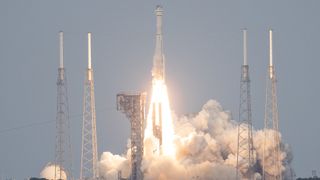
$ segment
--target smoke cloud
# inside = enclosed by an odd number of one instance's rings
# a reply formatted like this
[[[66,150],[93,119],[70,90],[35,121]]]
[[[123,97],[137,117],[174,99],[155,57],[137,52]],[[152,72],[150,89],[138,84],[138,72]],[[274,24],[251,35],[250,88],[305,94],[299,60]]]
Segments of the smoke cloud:
[[[61,172],[61,178],[62,176],[61,180],[67,180],[67,177],[65,172],[61,169],[59,165],[55,165],[55,164],[48,163],[41,172],[40,175],[41,178],[49,179],[50,180],[54,180],[58,179],[58,178],[60,175]]]
[[[155,155],[151,152],[145,152],[141,169],[144,174],[144,180],[151,180],[194,179],[235,179],[236,175],[237,131],[237,122],[231,118],[231,113],[223,109],[221,105],[216,100],[210,100],[204,104],[200,112],[194,114],[184,115],[180,117],[173,114],[175,133],[174,144],[176,151],[176,156],[171,156]],[[112,179],[117,180],[120,171],[122,179],[130,177],[130,149],[126,154],[121,156],[112,154],[108,152],[103,153],[99,164],[101,177],[108,179]],[[261,179],[261,167],[263,151],[264,134],[264,130],[253,130],[254,151],[255,163],[255,179]],[[281,143],[281,154],[280,158],[282,162],[282,169],[284,173],[284,179],[288,179],[291,173],[292,169],[290,165],[293,157],[290,149],[288,145]],[[265,170],[269,174],[276,174],[271,159],[267,158]],[[270,156],[274,148],[272,141],[268,140],[266,144],[267,156]],[[154,146],[153,139],[151,139],[144,144],[145,149],[153,149],[149,146]],[[130,147],[130,141],[127,146]]]

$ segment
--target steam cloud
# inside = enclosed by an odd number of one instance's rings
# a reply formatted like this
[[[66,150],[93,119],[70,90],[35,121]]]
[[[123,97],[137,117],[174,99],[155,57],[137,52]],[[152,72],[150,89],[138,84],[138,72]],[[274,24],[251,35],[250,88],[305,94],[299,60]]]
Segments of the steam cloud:
[[[174,143],[176,150],[176,157],[156,155],[146,152],[143,160],[141,169],[144,174],[144,179],[149,180],[196,179],[235,179],[236,175],[237,131],[237,122],[231,119],[231,113],[224,110],[218,102],[214,100],[209,100],[202,108],[199,113],[187,115],[180,117],[173,115],[175,131],[175,139]],[[122,179],[130,177],[130,149],[129,149],[126,154],[121,156],[106,152],[103,153],[99,164],[100,175],[104,178],[117,180],[120,171]],[[261,179],[261,167],[263,151],[264,134],[264,130],[253,130],[253,136],[255,163],[255,179]],[[290,179],[292,155],[291,151],[288,145],[281,143],[281,154],[280,158],[282,162],[282,169],[284,172],[284,179]],[[267,159],[265,170],[269,174],[275,174],[275,170],[271,160]],[[267,156],[270,156],[274,148],[270,139],[266,144],[266,148],[268,151]],[[147,146],[153,146],[153,142],[149,142],[144,145],[146,149],[151,149]],[[130,147],[130,141],[127,146]]]
[[[42,171],[41,170],[40,177],[43,178],[52,180],[56,180],[58,177],[61,171],[62,180],[67,180],[66,174],[62,169],[61,170],[59,165],[52,164],[50,163],[46,165]],[[55,176],[56,174],[56,178]]]

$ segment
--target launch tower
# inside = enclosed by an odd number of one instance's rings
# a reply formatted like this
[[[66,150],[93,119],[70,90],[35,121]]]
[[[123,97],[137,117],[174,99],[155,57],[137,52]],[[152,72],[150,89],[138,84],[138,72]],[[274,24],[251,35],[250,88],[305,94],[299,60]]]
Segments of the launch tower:
[[[131,176],[130,180],[143,180],[143,175],[141,171],[141,165],[143,154],[143,139],[145,115],[146,93],[128,94],[121,93],[117,95],[117,109],[125,114],[130,121],[131,125]]]
[[[58,168],[62,170],[66,173],[67,179],[71,180],[73,179],[72,172],[72,158],[71,147],[70,136],[69,132],[70,128],[68,102],[67,83],[63,59],[63,32],[59,32],[60,48],[60,61],[58,70],[57,87],[57,104],[56,127],[56,132],[55,155],[55,173],[54,175],[55,179],[64,179],[62,171],[58,171]]]
[[[240,102],[239,113],[238,136],[237,159],[237,171],[236,173],[237,179],[240,179],[240,172],[242,176],[250,180],[253,179],[253,175],[252,170],[254,160],[253,153],[252,123],[251,104],[250,84],[249,71],[249,67],[247,59],[247,31],[245,28],[243,31],[243,54],[244,62],[241,69],[242,70],[241,74],[240,87]]]
[[[84,84],[84,92],[83,115],[82,139],[81,169],[80,176],[80,180],[90,180],[98,178],[98,169],[97,165],[98,161],[97,147],[96,124],[95,100],[94,93],[94,89],[93,70],[91,64],[91,33],[88,33],[88,65],[86,77]]]
[[[273,62],[273,51],[272,34],[272,30],[269,30],[269,63],[267,79],[266,92],[265,118],[264,123],[264,131],[265,135],[264,139],[263,158],[263,180],[282,180],[282,172],[281,168],[282,166],[280,156],[280,135],[279,131],[278,108],[277,102],[276,83],[276,77],[275,70]],[[267,162],[273,164],[273,174],[268,173],[265,169]],[[269,151],[266,146],[267,140],[271,139],[273,149],[271,150],[274,152],[268,152]],[[267,160],[267,152],[270,155]]]

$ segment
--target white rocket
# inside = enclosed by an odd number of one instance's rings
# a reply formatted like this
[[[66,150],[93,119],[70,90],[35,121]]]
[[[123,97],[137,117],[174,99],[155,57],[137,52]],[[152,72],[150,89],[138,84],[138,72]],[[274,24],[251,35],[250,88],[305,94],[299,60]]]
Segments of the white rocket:
[[[153,77],[154,80],[165,80],[165,58],[163,52],[163,45],[162,26],[162,21],[163,11],[162,6],[158,5],[155,11],[157,24],[156,25],[157,29],[156,30],[156,42],[155,53],[153,59],[152,77]]]

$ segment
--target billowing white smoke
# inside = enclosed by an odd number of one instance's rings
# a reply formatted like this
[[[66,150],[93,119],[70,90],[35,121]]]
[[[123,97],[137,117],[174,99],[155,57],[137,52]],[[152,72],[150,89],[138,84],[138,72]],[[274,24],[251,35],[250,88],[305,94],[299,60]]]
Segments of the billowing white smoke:
[[[130,139],[128,145],[128,150],[126,155],[121,155],[123,156],[117,155],[113,155],[113,154],[109,152],[105,152],[101,155],[101,159],[99,163],[99,172],[101,177],[104,177],[104,179],[113,180],[117,180],[119,176],[123,177],[124,178],[129,178],[131,171],[130,156],[131,158],[130,145]]]
[[[41,172],[40,175],[41,178],[43,178],[51,180],[61,180],[59,179],[63,180],[67,180],[67,177],[65,172],[61,169],[60,170],[60,166],[58,165],[53,164],[49,163],[50,164],[47,164]],[[60,172],[61,174],[61,179],[60,176]]]
[[[174,115],[175,139],[174,143],[176,151],[176,157],[154,155],[151,153],[145,153],[144,159],[142,165],[142,170],[144,173],[144,179],[149,180],[159,179],[160,180],[185,179],[235,179],[236,175],[237,130],[237,122],[231,119],[231,113],[224,110],[218,102],[214,100],[209,100],[203,107],[199,113],[178,117]],[[107,179],[118,179],[118,171],[122,171],[122,178],[126,178],[130,176],[130,151],[124,156],[112,155],[109,151],[102,154],[100,165],[100,174]],[[254,142],[254,154],[256,158],[255,167],[255,175],[256,179],[261,179],[261,166],[263,150],[264,132],[261,130],[253,132]],[[282,168],[285,172],[285,176],[290,174],[292,155],[288,146],[282,144],[281,149],[281,159],[284,165]],[[273,164],[266,162],[265,170],[270,174],[274,174]],[[272,152],[273,147],[271,141],[267,143],[266,149]],[[146,146],[152,145],[152,141],[143,145]]]

